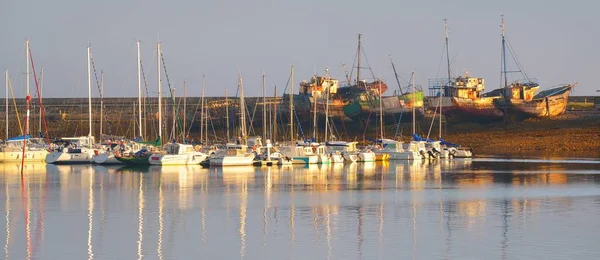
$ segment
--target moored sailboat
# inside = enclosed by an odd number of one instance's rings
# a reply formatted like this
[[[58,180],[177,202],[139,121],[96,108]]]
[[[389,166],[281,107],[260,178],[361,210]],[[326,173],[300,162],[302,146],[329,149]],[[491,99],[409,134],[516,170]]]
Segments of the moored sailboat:
[[[65,138],[61,139],[66,142],[64,146],[52,147],[45,159],[46,163],[57,164],[68,164],[87,163],[91,163],[96,151],[93,146],[95,139],[92,133],[92,116],[91,93],[91,70],[90,65],[91,55],[90,48],[88,45],[87,50],[87,67],[88,89],[88,109],[89,131],[88,136]]]

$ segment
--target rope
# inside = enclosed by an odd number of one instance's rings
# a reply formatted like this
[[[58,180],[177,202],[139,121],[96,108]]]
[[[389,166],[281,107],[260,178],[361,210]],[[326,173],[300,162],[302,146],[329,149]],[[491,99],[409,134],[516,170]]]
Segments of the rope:
[[[178,103],[175,107],[176,101],[176,100],[173,92],[171,86],[170,81],[167,70],[166,64],[164,60],[164,56],[161,49],[161,60],[165,74],[165,76],[171,97],[173,107],[175,108],[176,120],[176,127],[177,131],[182,132],[181,126],[181,120],[179,116],[179,105]],[[171,138],[172,136],[174,140],[178,137],[177,133],[171,133]]]
[[[102,108],[105,112],[106,110],[106,109],[103,98],[102,90],[100,85],[94,60],[90,49],[90,58],[97,86],[99,93],[101,104],[101,110]],[[109,123],[108,118],[108,113],[104,113],[104,121],[106,122],[109,135],[113,135],[112,133],[110,121]],[[101,137],[102,136],[98,137],[101,138]]]
[[[31,55],[31,51],[29,48],[29,54],[35,82],[37,96],[40,108],[41,111],[40,116],[43,120],[42,120],[44,124],[46,141],[50,143],[48,130],[47,123],[45,119],[45,109],[43,105],[39,84],[39,81],[37,80],[37,76],[33,59],[33,56]],[[41,132],[41,129],[38,130]]]
[[[144,80],[144,85],[146,93],[146,97],[148,98],[150,97],[149,93],[146,79],[145,74],[142,62],[140,57],[140,65],[142,76],[143,82]],[[156,118],[153,116],[152,117],[152,126],[151,131],[155,133],[157,132],[156,125]],[[151,115],[153,115],[153,112],[152,107],[151,105],[149,110]],[[147,128],[147,125],[146,126]]]
[[[17,119],[19,127],[19,129],[22,136],[23,134],[23,130],[17,106],[14,93],[12,86],[12,82],[10,78],[9,79],[9,86],[13,99],[13,103],[15,110],[15,111],[17,115]]]
[[[400,126],[403,114],[403,110],[400,114],[400,115],[397,122],[396,127],[394,138],[394,140],[398,140],[396,138],[398,137],[398,133],[400,129]]]

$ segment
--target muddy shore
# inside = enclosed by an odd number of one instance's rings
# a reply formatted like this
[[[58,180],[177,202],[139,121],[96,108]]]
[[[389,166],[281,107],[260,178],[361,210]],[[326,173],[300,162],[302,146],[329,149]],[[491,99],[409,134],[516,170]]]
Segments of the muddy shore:
[[[563,156],[567,157],[571,156],[600,157],[600,114],[593,112],[567,112],[566,114],[550,119],[531,119],[520,122],[513,122],[506,124],[501,122],[485,125],[481,125],[465,123],[448,127],[447,140],[453,142],[459,143],[464,146],[472,147],[478,154],[537,154]]]

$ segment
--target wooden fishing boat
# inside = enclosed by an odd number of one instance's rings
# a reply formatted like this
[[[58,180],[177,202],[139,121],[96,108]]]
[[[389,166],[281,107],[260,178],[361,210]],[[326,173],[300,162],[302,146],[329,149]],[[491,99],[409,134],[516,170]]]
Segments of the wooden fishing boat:
[[[569,96],[574,84],[570,84],[542,91],[529,100],[515,99],[497,99],[495,102],[496,106],[503,109],[506,108],[508,115],[512,118],[521,120],[532,117],[551,117],[560,115],[565,112]]]

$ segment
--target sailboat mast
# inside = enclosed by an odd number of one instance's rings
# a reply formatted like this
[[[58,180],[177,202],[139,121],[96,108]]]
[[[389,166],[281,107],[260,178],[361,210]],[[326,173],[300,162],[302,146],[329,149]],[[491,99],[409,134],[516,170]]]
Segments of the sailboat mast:
[[[277,139],[276,136],[277,138],[277,88],[275,84],[274,88],[273,105],[273,111],[272,132],[273,130],[271,138],[274,143]]]
[[[225,89],[225,94],[226,112],[226,138],[227,136],[226,142],[228,142],[230,138],[229,120],[229,108],[228,95],[226,87]]]
[[[412,100],[413,105],[412,108],[412,131],[413,137],[416,132],[416,124],[415,105],[414,107],[415,102],[416,102],[414,93],[415,91],[415,74],[413,70],[412,75],[412,93],[413,91]]]
[[[358,41],[357,58],[357,79],[356,77],[357,85],[358,85],[360,81],[360,77],[361,59],[361,40],[362,34],[358,34]]]
[[[87,73],[88,81],[88,107],[89,131],[88,136],[91,137],[92,135],[92,115],[91,96],[91,70],[90,66],[91,58],[91,53],[89,45],[87,48],[88,63],[87,64],[88,69]]]
[[[26,129],[25,136],[30,133],[29,132],[30,128],[29,124],[30,110],[29,106],[30,104],[30,57],[29,46],[29,42],[30,41],[26,40],[26,57],[27,61],[26,76],[26,81],[27,79],[26,86],[27,107],[26,116]]]
[[[41,69],[40,84],[39,94],[41,99],[43,95],[42,94],[43,88],[44,72],[44,68],[42,65]],[[41,130],[42,124],[42,107],[40,104],[39,108],[38,127],[38,132],[41,133],[42,133],[42,128]]]
[[[136,136],[136,131],[135,127],[136,121],[135,116],[132,117],[133,125],[132,123],[133,127],[132,126],[133,130],[133,134],[134,132],[133,136]],[[136,102],[132,102],[133,114],[134,116],[136,113]]]
[[[291,88],[289,96],[289,100],[290,120],[290,140],[291,144],[289,145],[293,145],[294,141],[294,132],[293,108],[293,103],[294,83],[294,66],[292,66],[291,69],[291,80],[290,82]]]
[[[380,130],[380,134],[382,141],[384,137],[383,124],[383,117],[382,94],[382,90],[381,81],[379,81],[379,112]]]
[[[243,88],[243,80],[240,74],[239,80],[239,84],[240,102],[240,117],[241,131],[242,139],[245,145],[247,143],[246,128],[246,111],[244,95]]]
[[[101,70],[101,74],[100,93],[101,97],[100,102],[100,119],[99,136],[100,140],[102,140],[103,124],[103,104],[103,99],[104,83],[103,70]]]
[[[312,93],[313,109],[313,136],[314,142],[318,142],[317,133],[317,98],[315,94],[315,90],[313,89]]]
[[[449,37],[448,32],[447,19],[444,19],[445,35],[445,44],[446,50],[447,64],[447,68],[448,84],[450,84],[451,76],[451,71],[449,53]]]
[[[161,68],[160,64],[161,58],[161,45],[159,42],[157,45],[157,64],[158,84],[158,107],[159,133],[159,138],[161,138],[161,143],[162,141],[162,96],[161,75]]]
[[[183,83],[183,132],[182,130],[183,143],[186,143],[186,127],[187,115],[186,111],[187,107],[187,84],[185,80]]]
[[[507,67],[506,60],[506,53],[505,36],[504,17],[503,15],[501,19],[502,39],[502,60],[504,79],[504,84],[505,88],[508,88],[507,69],[505,68]]]
[[[137,41],[137,63],[138,83],[138,120],[139,134],[142,138],[143,140],[142,127],[142,104],[141,83],[141,68],[140,41]]]
[[[266,77],[264,72],[263,71],[262,80],[262,93],[263,99],[262,97],[263,109],[263,115],[262,119],[263,125],[263,139],[266,143],[267,135],[267,120],[266,101]]]
[[[5,74],[5,129],[6,139],[10,138],[9,137],[8,118],[8,90],[9,80],[8,69],[6,69]]]
[[[204,128],[204,120],[205,114],[204,116],[205,98],[204,99],[205,91],[205,78],[203,74],[202,89],[201,104],[200,127],[200,143],[203,143],[204,133],[203,134]]]
[[[449,55],[449,37],[448,32],[447,19],[444,19],[445,37],[446,52],[447,60],[447,67],[448,81],[446,87],[450,86],[451,82],[451,71]],[[443,100],[444,92],[445,88],[440,90],[439,100],[440,100],[439,104],[440,108],[439,123],[439,135],[438,139],[441,140],[442,132],[442,116]]]
[[[328,82],[328,86],[326,89],[326,99],[325,118],[325,132],[324,141],[327,142],[328,140],[328,136],[329,118],[329,112],[328,114],[329,108],[330,88],[330,86]],[[326,75],[327,80],[330,80],[330,77],[327,68]]]

